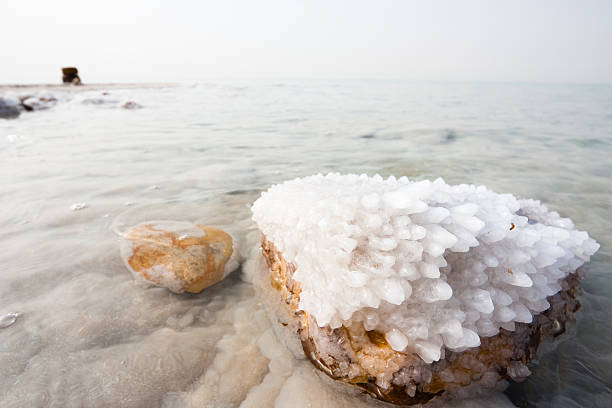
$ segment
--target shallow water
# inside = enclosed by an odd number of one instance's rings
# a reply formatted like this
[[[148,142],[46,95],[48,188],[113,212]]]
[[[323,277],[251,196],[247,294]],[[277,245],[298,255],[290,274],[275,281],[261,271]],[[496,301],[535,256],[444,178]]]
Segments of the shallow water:
[[[558,342],[543,348],[531,379],[508,392],[514,402],[533,407],[608,407],[612,398],[612,324],[608,315],[612,307],[612,230],[608,223],[612,201],[612,86],[348,81],[218,81],[170,86],[140,86],[100,88],[50,89],[59,101],[49,110],[22,113],[18,119],[0,121],[0,318],[12,324],[0,326],[0,407],[113,407],[235,407],[378,406],[371,400],[346,395],[320,378],[307,361],[294,359],[275,337],[260,299],[251,286],[251,270],[247,267],[198,295],[177,295],[135,282],[120,260],[118,245],[122,228],[150,219],[188,220],[224,226],[240,233],[245,256],[256,245],[248,206],[268,185],[295,177],[330,171],[404,175],[417,179],[443,177],[448,183],[482,183],[497,191],[540,199],[590,233],[603,246],[588,265],[576,326]],[[508,394],[497,393],[452,406],[512,407]],[[2,87],[0,95],[20,96],[40,89]],[[144,108],[130,111],[118,107],[126,99],[140,103]]]

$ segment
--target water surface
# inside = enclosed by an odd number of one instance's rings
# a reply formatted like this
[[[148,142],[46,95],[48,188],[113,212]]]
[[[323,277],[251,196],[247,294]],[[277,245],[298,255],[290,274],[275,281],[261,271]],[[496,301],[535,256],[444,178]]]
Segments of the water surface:
[[[177,219],[221,225],[240,231],[245,253],[256,243],[245,234],[253,229],[248,206],[267,186],[290,178],[331,171],[406,176],[416,179],[443,177],[447,182],[484,184],[494,190],[542,200],[590,234],[603,245],[588,266],[576,326],[558,342],[542,349],[532,377],[510,393],[514,402],[531,407],[608,407],[612,398],[612,324],[608,314],[612,307],[612,230],[609,225],[612,191],[612,87],[596,85],[395,82],[387,81],[215,81],[176,85],[49,89],[59,100],[52,109],[23,113],[18,119],[0,121],[0,316],[18,313],[14,323],[0,329],[0,405],[8,407],[155,407],[376,406],[372,400],[345,396],[319,377],[307,361],[294,359],[274,336],[264,309],[250,283],[249,274],[241,270],[198,295],[176,295],[136,283],[119,258],[117,230],[150,219]],[[460,404],[464,406],[513,406],[506,394],[497,393]],[[19,96],[41,89],[2,87],[0,94]],[[140,103],[143,109],[129,110],[119,108],[126,99]],[[77,203],[87,204],[81,211],[70,210]]]

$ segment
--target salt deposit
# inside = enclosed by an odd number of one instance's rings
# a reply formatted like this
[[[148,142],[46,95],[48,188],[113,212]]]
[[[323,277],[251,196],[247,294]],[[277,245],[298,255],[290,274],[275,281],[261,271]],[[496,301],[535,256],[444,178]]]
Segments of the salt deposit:
[[[73,211],[78,211],[87,208],[87,204],[83,202],[79,202],[81,203],[76,203],[71,205],[70,208]]]
[[[509,194],[498,194],[482,186],[466,185],[450,186],[442,180],[413,182],[405,178],[328,174],[295,179],[270,188],[252,205],[253,218],[263,233],[296,269],[293,278],[301,287],[299,308],[314,316],[319,326],[341,327],[361,321],[366,330],[380,331],[394,350],[415,352],[427,363],[439,360],[443,346],[453,351],[460,351],[480,345],[480,338],[494,336],[502,328],[513,331],[515,322],[530,323],[534,315],[548,309],[547,297],[561,291],[560,281],[587,261],[600,247],[586,232],[577,230],[571,220],[550,211],[538,201],[518,199]]]
[[[14,324],[19,316],[19,313],[9,313],[5,315],[0,317],[0,329],[9,327]]]

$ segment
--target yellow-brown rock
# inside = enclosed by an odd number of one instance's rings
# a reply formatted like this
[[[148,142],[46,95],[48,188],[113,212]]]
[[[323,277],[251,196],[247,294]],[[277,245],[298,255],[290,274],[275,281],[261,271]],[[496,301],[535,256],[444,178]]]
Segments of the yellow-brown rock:
[[[134,274],[156,285],[165,287],[176,293],[186,292],[197,293],[221,280],[237,267],[236,253],[232,237],[228,233],[216,228],[184,222],[168,221],[151,221],[134,226],[126,232],[121,250],[123,261]]]

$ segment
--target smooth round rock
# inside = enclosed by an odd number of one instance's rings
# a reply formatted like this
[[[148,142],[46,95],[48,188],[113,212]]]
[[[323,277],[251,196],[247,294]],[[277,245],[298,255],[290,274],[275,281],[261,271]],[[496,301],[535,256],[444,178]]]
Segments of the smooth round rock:
[[[158,286],[165,287],[176,293],[184,292],[197,293],[221,280],[238,266],[238,256],[232,236],[222,230],[207,226],[175,221],[150,221],[135,226],[126,231],[121,248],[122,260],[134,275]]]

